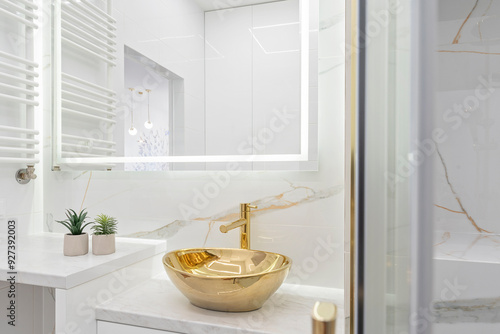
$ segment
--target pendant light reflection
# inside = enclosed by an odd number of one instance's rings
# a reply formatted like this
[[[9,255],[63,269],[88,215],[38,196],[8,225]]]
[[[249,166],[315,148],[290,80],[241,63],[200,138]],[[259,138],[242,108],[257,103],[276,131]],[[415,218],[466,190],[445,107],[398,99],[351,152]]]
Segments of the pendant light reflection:
[[[137,134],[137,130],[134,126],[134,109],[133,111],[134,101],[133,94],[134,88],[129,88],[129,89],[131,92],[131,125],[128,131],[130,135],[134,136],[135,135]]]
[[[153,124],[150,119],[150,94],[151,90],[149,89],[145,89],[148,94],[148,99],[147,97],[148,105],[148,118],[144,125],[146,129],[151,129],[153,126]]]

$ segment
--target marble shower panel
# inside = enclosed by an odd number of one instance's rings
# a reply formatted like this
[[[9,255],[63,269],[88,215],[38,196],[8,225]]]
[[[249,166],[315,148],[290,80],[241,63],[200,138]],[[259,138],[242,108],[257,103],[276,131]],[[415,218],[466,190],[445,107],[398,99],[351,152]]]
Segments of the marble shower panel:
[[[500,331],[500,316],[498,278],[500,274],[500,204],[500,174],[497,169],[500,164],[500,62],[500,2],[490,0],[472,0],[460,2],[441,0],[439,4],[439,27],[436,53],[438,62],[436,108],[434,113],[436,129],[442,131],[441,142],[435,142],[436,148],[432,155],[435,162],[435,222],[436,230],[434,246],[435,262],[434,293],[435,301],[430,310],[435,323],[434,332],[440,334],[480,331],[491,333]]]

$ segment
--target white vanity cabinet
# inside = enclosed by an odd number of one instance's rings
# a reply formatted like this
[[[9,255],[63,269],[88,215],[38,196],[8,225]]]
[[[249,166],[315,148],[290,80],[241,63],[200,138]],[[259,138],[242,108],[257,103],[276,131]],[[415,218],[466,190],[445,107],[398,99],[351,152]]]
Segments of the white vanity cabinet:
[[[182,334],[179,333],[148,328],[135,326],[116,323],[104,321],[97,321],[97,334],[114,334],[118,333],[123,334]]]

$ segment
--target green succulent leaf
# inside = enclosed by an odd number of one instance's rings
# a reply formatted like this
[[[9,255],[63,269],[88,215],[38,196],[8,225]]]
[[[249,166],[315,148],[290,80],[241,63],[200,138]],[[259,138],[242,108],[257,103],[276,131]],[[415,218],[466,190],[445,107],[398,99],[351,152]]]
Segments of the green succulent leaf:
[[[99,214],[94,220],[94,225],[90,228],[92,229],[94,234],[97,235],[103,235],[116,234],[117,230],[117,222],[116,218],[103,214]]]
[[[65,214],[68,219],[60,221],[56,220],[56,222],[61,224],[69,230],[71,234],[75,235],[79,235],[84,233],[83,231],[85,227],[91,223],[84,224],[87,214],[86,209],[81,210],[78,215],[73,209],[67,209]]]

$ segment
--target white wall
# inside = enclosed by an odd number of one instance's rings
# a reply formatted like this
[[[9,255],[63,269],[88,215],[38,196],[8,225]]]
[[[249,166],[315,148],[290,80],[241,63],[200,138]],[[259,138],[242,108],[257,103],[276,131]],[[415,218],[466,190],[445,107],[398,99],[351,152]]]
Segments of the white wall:
[[[7,226],[6,218],[14,218],[18,219],[17,230],[20,236],[41,231],[42,228],[39,222],[43,220],[41,197],[38,196],[41,190],[42,182],[38,183],[33,181],[26,185],[19,185],[15,179],[15,173],[17,169],[27,167],[20,164],[2,164],[0,167],[0,218],[2,222],[2,230],[0,233],[2,244],[3,244]],[[41,169],[37,169],[36,172],[40,177]]]

